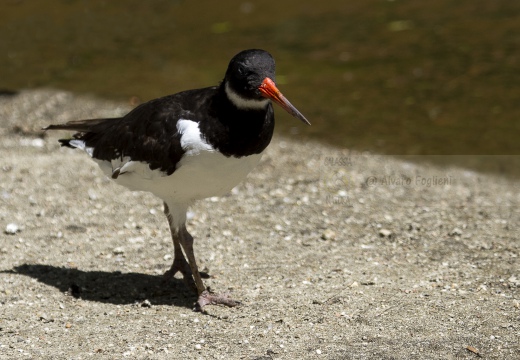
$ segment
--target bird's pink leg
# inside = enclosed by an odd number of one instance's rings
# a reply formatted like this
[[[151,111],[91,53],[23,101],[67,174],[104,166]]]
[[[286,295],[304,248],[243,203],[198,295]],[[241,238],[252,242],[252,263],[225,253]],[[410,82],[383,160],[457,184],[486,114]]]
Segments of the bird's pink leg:
[[[240,303],[224,295],[214,294],[209,292],[205,287],[202,281],[195,259],[193,247],[193,237],[190,235],[185,226],[183,226],[179,231],[180,239],[180,243],[185,253],[193,275],[199,296],[196,310],[204,311],[204,307],[207,305],[225,305],[231,307],[237,306]]]
[[[169,211],[169,209],[166,203],[164,203],[164,212],[168,220],[171,234],[174,246],[174,260],[171,268],[163,274],[165,280],[171,280],[177,272],[181,272],[186,283],[190,288],[196,289],[191,269],[183,254],[179,239],[179,232],[177,228],[173,225],[173,220]]]
[[[168,220],[171,234],[174,246],[174,260],[172,266],[164,275],[165,279],[171,279],[177,272],[181,272],[186,283],[192,288],[197,290],[198,298],[196,310],[203,311],[206,305],[224,305],[232,307],[240,303],[224,295],[214,294],[208,291],[204,285],[196,262],[193,247],[193,238],[189,233],[184,225],[178,227],[175,222],[169,208],[165,201],[164,206],[164,212]]]

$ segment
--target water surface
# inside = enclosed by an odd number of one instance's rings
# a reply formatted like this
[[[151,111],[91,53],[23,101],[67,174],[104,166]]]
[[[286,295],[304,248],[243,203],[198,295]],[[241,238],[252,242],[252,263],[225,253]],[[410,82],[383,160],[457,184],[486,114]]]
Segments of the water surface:
[[[520,152],[520,2],[507,0],[481,1],[469,0],[401,1],[363,0],[251,2],[245,1],[175,1],[169,0],[135,1],[42,0],[38,1],[5,0],[0,11],[0,87],[10,89],[52,87],[125,101],[145,100],[186,89],[213,85],[220,81],[230,58],[244,48],[263,48],[271,52],[277,61],[278,83],[283,92],[313,123],[313,127],[305,127],[281,111],[277,111],[278,130],[289,136],[315,139],[351,149],[396,155],[414,155],[418,161],[431,158],[423,155],[440,155],[436,161],[462,164],[473,168],[508,173],[518,170],[517,156]],[[471,155],[472,162],[466,157],[445,155]]]

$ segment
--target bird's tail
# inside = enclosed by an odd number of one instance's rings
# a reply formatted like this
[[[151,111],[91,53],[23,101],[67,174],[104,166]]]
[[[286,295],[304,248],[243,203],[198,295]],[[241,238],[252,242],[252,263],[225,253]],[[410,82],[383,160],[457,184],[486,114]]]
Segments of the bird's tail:
[[[71,138],[58,140],[63,147],[75,148],[79,148],[84,150],[92,156],[93,147],[87,147],[86,140],[96,136],[96,134],[101,133],[107,128],[111,126],[115,121],[121,118],[103,118],[101,119],[90,119],[70,121],[63,124],[50,125],[42,129],[43,131],[52,130],[62,130],[75,131],[75,134]]]
[[[43,131],[50,130],[66,130],[80,132],[84,133],[87,132],[94,132],[96,133],[102,131],[106,127],[110,125],[113,121],[121,119],[119,118],[103,118],[101,119],[90,119],[70,121],[66,123],[60,124],[50,125],[42,129]]]

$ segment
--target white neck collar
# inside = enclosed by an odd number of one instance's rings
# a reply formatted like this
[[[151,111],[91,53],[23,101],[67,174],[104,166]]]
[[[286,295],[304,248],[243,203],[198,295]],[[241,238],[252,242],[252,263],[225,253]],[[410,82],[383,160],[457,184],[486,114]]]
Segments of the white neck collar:
[[[225,92],[229,100],[238,108],[244,110],[260,110],[266,107],[270,100],[266,98],[267,99],[255,100],[249,99],[245,99],[238,94],[231,88],[227,82],[225,84]]]

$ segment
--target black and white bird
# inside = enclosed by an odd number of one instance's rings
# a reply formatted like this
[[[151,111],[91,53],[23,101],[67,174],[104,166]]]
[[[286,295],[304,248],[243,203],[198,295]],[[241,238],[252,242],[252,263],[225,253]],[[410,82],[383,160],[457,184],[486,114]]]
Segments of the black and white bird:
[[[43,130],[70,130],[76,132],[71,139],[59,139],[62,146],[84,150],[99,165],[103,172],[117,183],[135,191],[148,191],[162,199],[174,246],[174,262],[165,275],[171,277],[180,271],[187,282],[195,285],[198,293],[197,308],[202,311],[205,305],[216,304],[235,306],[237,302],[224,295],[212,294],[204,286],[195,260],[192,237],[186,229],[186,213],[189,206],[199,199],[224,195],[243,180],[258,163],[262,153],[271,141],[274,128],[274,114],[271,99],[295,117],[310,125],[309,121],[284,97],[275,84],[275,61],[267,51],[252,49],[239,52],[230,62],[223,81],[217,86],[185,91],[149,101],[140,105],[123,117],[73,121],[48,127]]]

